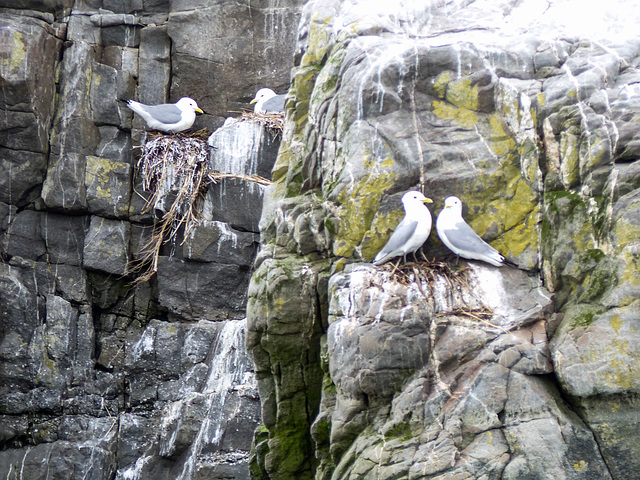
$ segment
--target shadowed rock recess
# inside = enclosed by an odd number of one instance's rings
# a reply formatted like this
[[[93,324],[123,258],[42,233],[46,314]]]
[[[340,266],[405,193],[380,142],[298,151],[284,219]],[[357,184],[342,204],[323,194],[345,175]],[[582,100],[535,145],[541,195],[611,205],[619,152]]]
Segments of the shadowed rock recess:
[[[240,479],[633,479],[640,470],[640,44],[640,9],[633,0],[616,0],[586,6],[583,0],[473,0],[469,1],[273,0],[234,3],[214,0],[8,0],[0,11],[0,479],[172,480]],[[174,194],[172,178],[149,213],[135,168],[145,127],[122,102],[131,97],[148,104],[172,101],[191,95],[205,112],[194,126],[211,130],[209,168],[226,174],[271,176],[269,187],[229,178],[209,187],[202,202],[202,221],[188,236],[162,247],[154,279],[133,287],[131,267]],[[402,217],[401,196],[413,188],[432,198],[434,219],[449,194],[462,198],[466,222],[520,269],[460,261],[459,267],[445,266],[453,258],[433,233],[421,251],[433,261],[393,268],[370,263]],[[284,130],[279,138],[258,124],[224,120],[240,113],[262,86],[287,94]]]

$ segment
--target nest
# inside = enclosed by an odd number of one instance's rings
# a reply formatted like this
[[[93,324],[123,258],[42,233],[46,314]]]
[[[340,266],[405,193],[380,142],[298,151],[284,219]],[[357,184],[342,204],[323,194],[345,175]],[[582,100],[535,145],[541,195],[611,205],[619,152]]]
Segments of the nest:
[[[421,278],[425,279],[427,283],[434,283],[438,277],[444,277],[449,284],[451,289],[460,288],[469,289],[469,282],[467,277],[468,267],[459,269],[454,269],[447,263],[440,261],[430,260],[422,253],[422,261],[395,265],[390,262],[382,267],[386,269],[391,269],[391,276],[395,281],[404,285],[408,285]],[[477,320],[493,327],[500,328],[489,323],[488,320],[493,317],[494,313],[490,308],[459,308],[454,310],[438,314],[435,316],[442,317],[453,315]],[[420,283],[418,280],[418,285],[421,291]]]
[[[162,244],[175,242],[179,231],[184,227],[184,242],[195,227],[199,225],[203,219],[201,214],[205,196],[208,186],[226,178],[232,178],[267,185],[272,181],[257,175],[242,175],[217,172],[209,168],[209,147],[200,131],[190,136],[180,135],[154,135],[143,147],[142,154],[137,163],[137,172],[141,179],[143,191],[150,192],[141,213],[147,213],[154,207],[162,195],[172,194],[172,200],[161,219],[155,223],[151,237],[141,249],[140,258],[129,271],[138,275],[133,284],[138,284],[148,280],[156,273]]]
[[[273,134],[279,135],[282,133],[284,124],[284,113],[258,113],[246,111],[242,111],[242,120],[245,121],[249,120],[254,121],[268,128]]]

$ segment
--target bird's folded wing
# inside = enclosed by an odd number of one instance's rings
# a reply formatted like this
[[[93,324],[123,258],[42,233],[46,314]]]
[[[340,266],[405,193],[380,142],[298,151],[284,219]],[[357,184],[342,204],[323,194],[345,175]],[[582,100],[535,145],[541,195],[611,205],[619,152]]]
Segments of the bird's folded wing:
[[[444,233],[451,244],[459,250],[484,254],[488,254],[496,251],[495,249],[485,242],[477,234],[469,225],[464,222],[457,222],[453,228],[445,229]]]
[[[162,123],[167,124],[172,124],[177,123],[181,121],[182,111],[176,105],[170,104],[164,104],[160,105],[154,105],[150,106],[146,105],[142,107],[145,111],[149,113],[154,119]]]
[[[278,113],[284,111],[285,95],[276,95],[263,103],[262,108],[265,113]]]
[[[392,252],[402,248],[408,242],[415,232],[418,224],[416,220],[410,221],[405,221],[404,218],[396,228],[394,232],[383,249],[384,252]]]

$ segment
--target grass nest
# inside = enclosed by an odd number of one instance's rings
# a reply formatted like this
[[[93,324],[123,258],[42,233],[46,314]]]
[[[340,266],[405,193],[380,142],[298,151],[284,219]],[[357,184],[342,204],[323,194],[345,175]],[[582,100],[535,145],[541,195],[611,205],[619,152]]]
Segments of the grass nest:
[[[198,131],[190,135],[154,135],[142,146],[142,153],[137,163],[137,173],[141,181],[143,190],[150,193],[146,198],[142,213],[150,212],[161,196],[171,193],[172,199],[162,217],[156,221],[150,238],[142,247],[137,261],[133,263],[130,272],[136,275],[134,285],[147,281],[157,272],[159,255],[163,244],[175,242],[179,231],[184,230],[182,244],[203,219],[201,214],[205,196],[208,186],[227,178],[238,179],[263,185],[269,185],[272,181],[260,176],[223,173],[210,169],[208,161],[210,149],[206,142],[209,132]]]
[[[243,110],[241,119],[244,121],[250,120],[261,124],[269,129],[273,133],[277,135],[281,135],[284,127],[284,113],[257,113]]]
[[[469,268],[452,268],[450,264],[440,261],[428,259],[422,252],[422,261],[412,262],[396,265],[391,262],[384,265],[383,268],[391,271],[391,275],[394,281],[407,286],[413,282],[417,282],[420,289],[422,291],[419,280],[424,279],[427,283],[431,284],[435,283],[438,277],[442,277],[448,282],[451,289],[470,288],[468,276]],[[438,314],[437,317],[454,316],[466,317],[477,320],[492,326],[487,321],[494,316],[494,312],[488,308],[460,308],[458,309]]]

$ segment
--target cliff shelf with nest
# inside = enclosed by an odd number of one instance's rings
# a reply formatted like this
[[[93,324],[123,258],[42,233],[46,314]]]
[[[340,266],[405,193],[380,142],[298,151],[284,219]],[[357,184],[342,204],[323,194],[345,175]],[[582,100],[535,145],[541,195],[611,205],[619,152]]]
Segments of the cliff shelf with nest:
[[[258,175],[247,175],[224,173],[213,170],[209,164],[209,147],[206,141],[208,133],[205,129],[191,134],[164,135],[154,134],[142,147],[142,152],[137,164],[137,174],[140,178],[143,191],[147,193],[142,213],[147,213],[155,207],[161,198],[165,196],[165,207],[160,218],[156,219],[149,239],[142,246],[137,259],[130,266],[129,273],[135,276],[134,284],[139,284],[152,278],[157,271],[162,245],[178,241],[178,233],[182,232],[182,244],[193,229],[204,220],[202,213],[205,194],[209,185],[217,183],[226,177],[267,185],[272,181]],[[272,119],[267,119],[267,123],[261,122],[272,130],[282,128],[281,119],[279,124]]]

